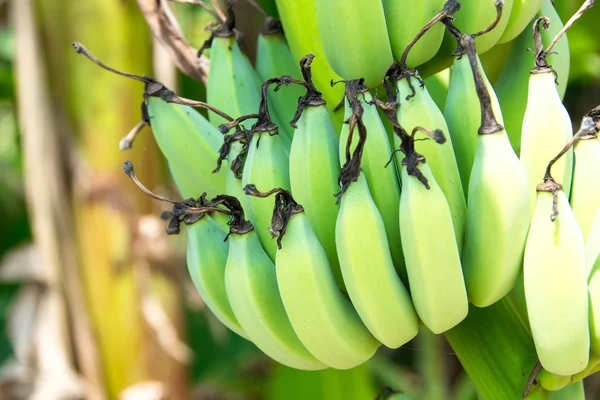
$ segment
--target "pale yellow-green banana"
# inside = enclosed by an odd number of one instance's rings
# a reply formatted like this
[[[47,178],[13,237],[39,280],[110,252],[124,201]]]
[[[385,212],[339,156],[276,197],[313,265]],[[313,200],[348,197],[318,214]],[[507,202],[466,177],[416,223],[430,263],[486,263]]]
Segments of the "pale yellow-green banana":
[[[600,166],[600,141],[595,133],[580,139],[574,146],[575,160],[573,171],[573,175],[571,193],[571,205],[575,216],[583,233],[584,239],[587,243],[591,231],[594,218],[600,209],[600,182],[595,173]]]
[[[522,32],[526,29],[533,20],[536,14],[541,8],[543,0],[513,0],[512,10],[511,10],[509,19],[506,27],[498,43],[505,43],[510,41],[517,37]]]

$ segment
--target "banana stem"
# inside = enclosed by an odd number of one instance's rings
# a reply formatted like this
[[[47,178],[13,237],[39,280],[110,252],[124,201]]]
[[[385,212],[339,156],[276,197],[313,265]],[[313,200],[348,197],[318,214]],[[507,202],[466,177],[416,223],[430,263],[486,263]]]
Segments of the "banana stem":
[[[472,34],[473,37],[476,38],[485,34],[486,34],[495,28],[499,23],[503,14],[504,0],[496,0],[495,3],[497,15],[496,14],[496,19],[486,28],[476,33]]]
[[[303,207],[295,201],[291,194],[291,192],[282,188],[274,188],[267,192],[260,192],[254,184],[248,184],[243,189],[244,194],[251,196],[262,198],[265,198],[275,194],[275,204],[272,218],[272,222],[269,228],[269,231],[273,237],[277,237],[277,242],[278,250],[282,248],[281,241],[286,232],[289,221],[294,215],[304,212]]]
[[[276,85],[274,91],[277,92],[283,85],[288,86],[295,84],[307,87],[306,83],[287,75],[267,79],[261,86],[261,100],[258,113],[258,120],[252,128],[252,132],[273,132],[273,134],[278,134],[277,125],[272,122],[270,115],[268,103],[268,90],[271,85]]]
[[[491,103],[491,98],[485,83],[482,72],[481,72],[476,51],[476,44],[473,36],[462,34],[460,40],[460,46],[466,49],[473,75],[477,94],[480,101],[481,113],[481,125],[478,131],[479,135],[493,134],[504,129],[497,121]]]
[[[306,107],[313,107],[323,105],[327,104],[326,103],[322,96],[322,92],[318,91],[312,79],[312,69],[311,65],[315,55],[310,53],[300,60],[300,66],[304,81],[304,85],[307,91],[303,97],[299,99],[296,112],[290,123],[293,128],[297,128],[297,122],[301,117]],[[342,105],[344,100],[342,99]]]
[[[411,40],[403,52],[401,57],[400,64],[402,70],[408,70],[407,62],[407,58],[410,51],[419,40],[436,24],[448,17],[456,13],[460,8],[460,3],[456,0],[448,0],[445,4],[441,11],[436,14],[417,34],[416,37]]]

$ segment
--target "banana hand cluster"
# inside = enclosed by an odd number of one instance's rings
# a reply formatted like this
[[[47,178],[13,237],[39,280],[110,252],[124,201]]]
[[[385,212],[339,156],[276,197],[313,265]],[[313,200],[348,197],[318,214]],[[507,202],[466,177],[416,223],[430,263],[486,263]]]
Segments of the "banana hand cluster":
[[[490,344],[481,332],[518,333],[521,369],[538,360],[543,370],[539,382],[546,390],[558,390],[594,369],[600,356],[600,185],[595,176],[600,160],[600,110],[592,110],[574,137],[570,118],[561,101],[568,72],[568,43],[550,0],[451,0],[403,1],[276,0],[285,35],[279,22],[268,17],[258,41],[256,71],[238,45],[232,14],[219,24],[201,50],[211,48],[206,103],[182,99],[153,79],[124,74],[146,83],[142,121],[125,139],[124,148],[144,125],[150,125],[184,201],[173,203],[168,233],[178,233],[183,223],[188,230],[188,268],[192,281],[212,312],[229,329],[252,342],[272,359],[299,370],[350,369],[369,360],[381,345],[396,349],[416,337],[421,323],[436,334],[445,333],[463,363],[482,358],[465,356],[470,343]],[[430,70],[452,63],[445,107],[437,106],[416,67]],[[479,56],[492,48],[500,42],[508,62],[489,80]],[[478,383],[490,376],[464,365]],[[588,0],[567,27],[594,3]],[[125,172],[139,184],[130,163],[125,165]],[[191,107],[208,108],[207,120]],[[501,315],[504,322],[489,323],[491,315]],[[76,49],[101,64],[79,44]],[[535,55],[526,54],[525,47],[536,47]]]

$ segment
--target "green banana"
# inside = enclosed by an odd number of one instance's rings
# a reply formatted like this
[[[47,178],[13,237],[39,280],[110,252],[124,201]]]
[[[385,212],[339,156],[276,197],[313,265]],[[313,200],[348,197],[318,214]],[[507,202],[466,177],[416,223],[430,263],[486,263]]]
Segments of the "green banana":
[[[415,337],[418,332],[417,318],[408,292],[394,269],[382,217],[372,199],[364,174],[361,173],[357,181],[352,183],[343,196],[336,226],[336,244],[344,281],[350,298],[362,320],[369,330],[381,343],[390,348],[398,348]]]
[[[544,369],[542,369],[537,377],[537,381],[539,382],[541,387],[549,391],[558,391],[566,387],[570,384],[572,375],[565,376],[553,374],[549,372]]]
[[[543,177],[549,159],[559,152],[573,136],[571,120],[556,90],[554,72],[545,59],[545,54],[550,51],[542,49],[541,44],[536,49],[537,58],[535,62],[536,67],[531,70],[529,85],[527,106],[524,116],[522,129],[520,158],[526,172],[532,197],[531,209],[535,209],[535,192],[537,184]],[[573,169],[573,152],[571,148],[554,166],[555,174],[563,186],[566,195],[569,196]],[[541,36],[540,32],[550,21],[545,17],[541,17],[535,21],[535,36]]]
[[[311,53],[315,55],[315,60],[312,65],[313,77],[316,85],[322,92],[324,97],[331,110],[343,96],[343,91],[340,85],[330,85],[330,80],[337,81],[342,79],[331,67],[325,55],[318,27],[315,0],[276,0],[277,6],[287,42],[294,57],[296,64],[307,54]],[[338,120],[333,118],[334,126],[335,125]]]
[[[520,155],[521,139],[521,132],[523,124],[523,120],[528,101],[529,83],[529,72],[533,66],[534,56],[527,50],[534,48],[533,30],[525,29],[512,43],[509,55],[500,76],[494,85],[504,116],[506,129],[516,153]],[[552,65],[557,74],[557,87],[559,98],[563,98],[567,87],[570,65],[570,56],[568,40],[566,33],[556,44],[552,53],[548,55],[548,63]],[[541,31],[541,38],[544,45],[548,46],[552,40],[561,30],[564,26],[555,10],[551,0],[543,0],[542,7],[537,16],[549,16],[551,23],[547,30]]]
[[[526,239],[530,218],[529,206],[530,202],[526,176],[522,165],[511,147],[506,131],[497,121],[491,103],[491,97],[476,56],[474,39],[466,34],[460,41],[468,43],[467,52],[472,70],[476,89],[481,105],[481,125],[478,132],[477,148],[468,190],[468,212],[466,234],[462,260],[469,299],[476,306],[485,307],[495,303],[511,290],[520,272],[524,244]]]
[[[477,136],[474,134],[481,125],[481,115],[478,111],[480,106],[469,60],[466,54],[456,56],[452,69],[452,73],[449,86],[444,115],[452,141],[452,145],[460,173],[464,193],[467,194],[477,147]],[[493,110],[500,124],[504,124],[498,100],[485,74],[478,57],[477,61],[482,71],[483,78],[491,98]]]
[[[589,360],[590,336],[588,325],[588,297],[586,291],[586,281],[584,247],[583,237],[568,203],[568,198],[558,186],[546,187],[539,185],[537,202],[525,248],[524,265],[525,293],[530,324],[538,356],[543,367],[549,372],[559,375],[571,375],[582,371],[587,365]],[[554,203],[556,204],[558,215],[555,221],[549,217]]]
[[[235,19],[230,9],[227,18],[220,27],[212,32],[210,38],[204,43],[199,52],[200,54],[206,49],[210,48],[211,67],[208,74],[206,88],[207,102],[227,114],[236,117],[256,113],[259,107],[261,99],[260,91],[261,81],[257,73],[252,66],[247,56],[241,51],[235,35]],[[229,122],[220,115],[209,111],[208,116],[212,124],[217,127],[225,123]],[[287,152],[291,145],[290,135],[282,134],[281,139]],[[275,114],[272,119],[279,124],[279,120]]]
[[[309,353],[299,340],[288,318],[278,290],[275,266],[262,247],[252,224],[244,219],[244,213],[238,200],[232,197],[220,195],[214,199],[216,204],[220,203],[230,209],[232,218],[230,225],[229,249],[225,271],[225,284],[227,295],[235,316],[247,336],[266,354],[278,362],[296,369],[311,370],[319,370],[327,367]]]
[[[419,153],[426,158],[436,180],[448,201],[450,207],[457,245],[461,252],[464,237],[467,214],[466,202],[456,158],[454,154],[453,145],[450,138],[442,145],[432,142],[424,133],[418,132],[415,140],[425,140],[420,145]],[[432,131],[437,130],[447,133],[449,129],[442,113],[433,100],[426,87],[420,85],[419,79],[414,76],[401,77],[397,82],[398,96],[400,104],[397,115],[400,125],[409,132],[420,126]],[[394,136],[394,143],[396,148],[400,147],[400,137]],[[401,165],[401,160],[397,154],[396,161],[397,165]],[[414,96],[410,96],[414,87]]]
[[[406,157],[402,164],[402,179],[403,191],[400,201],[400,228],[412,299],[416,310],[423,323],[435,334],[442,333],[454,327],[467,316],[469,305],[450,210],[446,199],[425,159],[414,151],[414,137],[415,129],[409,140],[403,138],[402,149]],[[441,144],[445,140],[444,136],[437,133],[439,137],[434,138],[436,143]]]
[[[496,18],[499,6],[501,8],[502,14],[498,23],[489,33],[477,37],[476,42],[477,50],[479,54],[483,54],[489,50],[498,43],[506,28],[510,18],[513,5],[513,0],[480,0],[480,6],[477,18],[478,23],[480,27],[474,31],[469,32],[476,32],[484,29]]]
[[[380,344],[365,327],[351,304],[338,289],[325,251],[311,227],[308,217],[287,191],[275,189],[265,194],[258,192],[255,186],[251,185],[244,188],[246,193],[263,196],[277,193],[275,215],[284,224],[271,227],[278,236],[279,247],[276,257],[276,265],[277,281],[285,309],[293,327],[299,338],[309,351],[324,364],[337,369],[349,369],[361,364],[371,358]]]
[[[426,0],[417,2],[412,0],[383,0],[383,4],[390,43],[394,57],[399,61],[405,49],[425,24],[433,18],[444,6],[445,0]],[[415,68],[429,60],[436,54],[440,47],[443,39],[444,29],[442,25],[437,25],[427,32],[419,41],[411,51],[407,59],[407,65],[411,68]]]
[[[429,93],[440,110],[444,109],[446,103],[449,90],[449,86],[451,78],[451,68],[447,68],[425,79],[425,85],[428,89]]]
[[[407,290],[395,271],[385,230],[384,222],[369,192],[369,187],[360,167],[361,158],[367,138],[367,130],[362,120],[363,106],[355,97],[350,97],[353,114],[349,121],[351,134],[357,127],[359,139],[358,143],[350,159],[344,164],[339,178],[341,189],[338,200],[341,196],[341,205],[336,224],[336,245],[343,277],[350,298],[362,320],[373,335],[387,347],[397,348],[415,337],[418,331],[417,318]]]
[[[242,177],[242,186],[252,183],[265,187],[278,187],[290,190],[289,167],[289,158],[285,151],[277,126],[271,121],[268,108],[267,96],[269,85],[279,81],[278,77],[266,81],[261,88],[262,97],[259,114],[259,120],[252,128],[252,135]],[[249,201],[260,241],[271,260],[275,260],[276,252],[276,245],[267,229],[271,224],[272,206],[262,198],[251,197]]]
[[[595,176],[595,172],[600,164],[600,141],[595,132],[593,134],[579,140],[575,145],[575,164],[573,170],[573,174],[571,194],[571,205],[575,216],[582,231],[585,241],[588,242],[588,237],[590,233],[594,219],[600,207],[600,180]]]
[[[187,234],[188,238],[186,259],[190,276],[204,302],[217,318],[228,328],[242,337],[246,337],[231,308],[226,293],[224,276],[229,244],[221,239],[224,237],[223,230],[213,219],[206,215],[197,222],[187,227]]]
[[[206,192],[212,196],[225,192],[225,176],[217,174],[212,174],[218,155],[218,151],[222,137],[219,131],[215,128],[199,113],[191,107],[175,104],[169,104],[157,97],[148,97],[146,101],[147,111],[155,139],[165,157],[174,168],[171,168],[175,181],[181,183],[177,186],[183,198],[200,196],[201,192]],[[185,184],[186,180],[191,183]]]
[[[292,191],[297,199],[304,207],[306,214],[317,237],[325,249],[336,281],[340,289],[344,287],[335,246],[335,227],[338,210],[334,197],[339,188],[337,181],[340,170],[340,166],[337,151],[337,134],[330,120],[324,100],[312,81],[312,74],[311,65],[315,55],[309,54],[300,61],[303,76],[307,87],[306,94],[300,98],[298,105],[298,112],[292,121],[296,128],[290,152],[289,169],[289,177]]]
[[[534,18],[536,14],[541,8],[543,0],[514,0],[513,3],[509,19],[506,27],[498,42],[499,43],[505,43],[510,41],[517,37],[520,33],[524,31]]]
[[[589,275],[588,282],[589,304],[589,321],[590,331],[591,351],[593,355],[600,356],[600,271],[600,253],[596,242],[596,247],[595,256],[589,248],[590,244],[589,241],[586,247],[586,271]],[[599,211],[596,221],[600,221],[600,213]],[[600,227],[600,222],[595,224]],[[600,234],[598,234],[596,238],[600,238]],[[600,228],[595,230],[600,231]]]
[[[400,187],[395,168],[391,165],[386,167],[386,163],[392,157],[392,151],[388,135],[376,108],[371,105],[373,98],[361,81],[346,81],[345,115],[344,119],[349,121],[353,115],[352,102],[359,102],[363,110],[362,120],[366,127],[368,134],[368,139],[365,144],[361,160],[361,166],[369,187],[369,191],[383,219],[393,263],[402,280],[406,283],[408,282],[400,237],[400,228],[398,224],[399,217]],[[339,154],[340,160],[347,160],[347,153],[351,154],[356,148],[357,140],[347,149],[350,128],[349,124],[345,123],[340,134],[339,147]]]
[[[349,5],[348,0],[316,0],[316,13],[321,40],[326,57],[334,71],[346,80],[354,80],[363,78],[367,87],[374,87],[379,85],[384,72],[393,61],[392,51],[388,37],[383,5],[380,1],[374,2],[360,0],[352,1]]]
[[[577,382],[569,385],[565,387],[558,391],[552,393],[549,400],[584,400],[586,399],[584,387],[583,380]]]
[[[267,18],[265,24],[258,37],[256,57],[256,70],[260,78],[264,81],[270,78],[287,75],[300,79],[298,65],[295,61],[293,56],[283,34],[280,21]],[[294,132],[289,125],[284,123],[289,120],[294,116],[299,98],[304,94],[301,87],[294,85],[276,94],[272,91],[269,92],[269,100],[273,107],[274,113],[277,117],[276,124],[277,122],[281,130],[291,138]]]
[[[177,102],[186,102],[159,82],[146,76],[139,76],[119,71],[106,65],[99,60],[81,44],[74,42],[73,46],[78,54],[82,54],[100,67],[118,75],[143,82],[145,86],[141,122],[125,137],[121,141],[120,145],[121,149],[126,149],[131,147],[136,136],[145,125],[150,125],[157,143],[173,172],[178,189],[183,197],[199,196],[198,191],[203,191],[213,195],[224,192],[225,186],[224,176],[219,176],[211,173],[217,159],[221,138],[219,131],[210,125],[204,117],[191,107],[178,104],[170,104]],[[205,103],[192,102],[205,108],[212,108]]]

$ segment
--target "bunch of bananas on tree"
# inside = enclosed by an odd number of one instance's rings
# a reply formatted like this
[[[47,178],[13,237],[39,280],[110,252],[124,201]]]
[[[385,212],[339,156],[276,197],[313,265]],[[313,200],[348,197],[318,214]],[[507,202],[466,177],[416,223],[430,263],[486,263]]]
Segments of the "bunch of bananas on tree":
[[[280,0],[265,6],[265,23],[258,40],[254,67],[240,45],[231,1],[224,15],[216,13],[210,37],[197,53],[209,53],[210,69],[206,78],[206,103],[183,98],[152,78],[120,72],[103,64],[79,43],[74,48],[104,68],[144,83],[141,123],[120,143],[126,149],[143,126],[149,124],[184,201],[175,201],[153,194],[138,181],[132,163],[126,162],[123,170],[146,193],[173,206],[164,215],[169,235],[187,229],[187,262],[191,279],[210,310],[230,330],[252,342],[274,361],[300,370],[349,369],[368,361],[381,345],[396,350],[415,337],[421,325],[436,334],[444,334],[484,399],[542,398],[572,384],[581,397],[581,380],[600,369],[600,180],[596,176],[600,163],[600,106],[584,116],[576,131],[562,102],[569,72],[569,50],[566,31],[595,1],[587,0],[569,21],[562,23],[550,0]],[[444,103],[429,92],[443,74],[449,77]],[[207,109],[207,119],[196,108]]]

